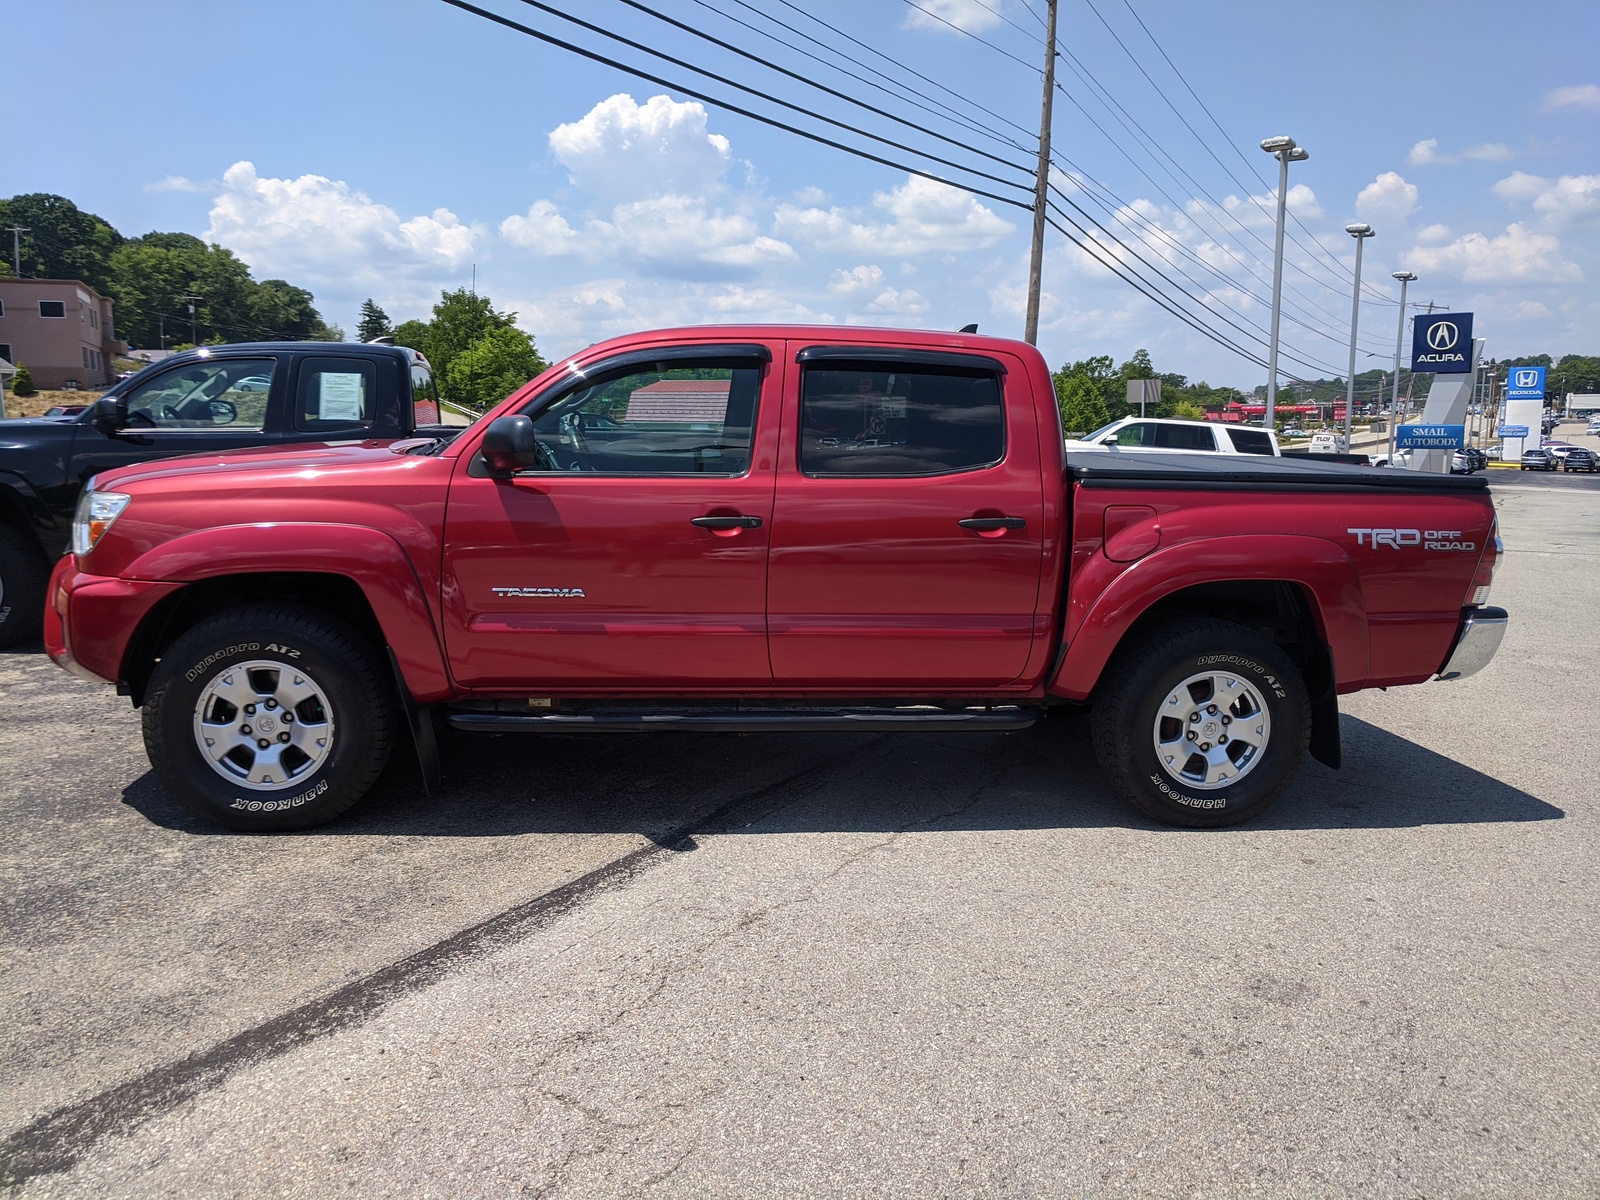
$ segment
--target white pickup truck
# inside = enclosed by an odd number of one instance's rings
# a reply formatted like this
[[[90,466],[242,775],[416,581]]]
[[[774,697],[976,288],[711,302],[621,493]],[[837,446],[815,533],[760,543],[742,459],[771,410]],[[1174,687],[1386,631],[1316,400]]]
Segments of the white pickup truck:
[[[1279,456],[1281,452],[1274,433],[1261,427],[1171,418],[1147,418],[1130,416],[1112,422],[1078,440],[1069,439],[1066,444],[1069,451],[1099,450],[1114,451],[1193,451],[1243,455]]]

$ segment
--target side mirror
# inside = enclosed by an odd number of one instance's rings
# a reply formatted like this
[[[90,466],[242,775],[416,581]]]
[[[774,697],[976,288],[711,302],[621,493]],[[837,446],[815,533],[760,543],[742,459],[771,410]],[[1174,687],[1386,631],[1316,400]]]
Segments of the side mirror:
[[[103,397],[95,402],[90,409],[89,422],[95,429],[107,435],[114,435],[126,427],[128,423],[127,416],[126,399],[122,397]]]
[[[538,465],[542,457],[531,419],[525,415],[499,417],[491,422],[485,432],[480,448],[490,473],[496,475],[508,475],[522,467]]]

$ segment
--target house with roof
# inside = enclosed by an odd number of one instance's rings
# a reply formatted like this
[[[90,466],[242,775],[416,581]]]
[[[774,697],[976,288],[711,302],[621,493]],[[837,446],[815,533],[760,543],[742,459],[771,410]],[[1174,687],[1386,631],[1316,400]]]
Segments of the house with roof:
[[[0,360],[27,366],[35,386],[44,390],[71,387],[94,389],[106,387],[116,378],[112,358],[123,348],[115,342],[112,311],[114,302],[78,280],[65,280],[0,277]]]

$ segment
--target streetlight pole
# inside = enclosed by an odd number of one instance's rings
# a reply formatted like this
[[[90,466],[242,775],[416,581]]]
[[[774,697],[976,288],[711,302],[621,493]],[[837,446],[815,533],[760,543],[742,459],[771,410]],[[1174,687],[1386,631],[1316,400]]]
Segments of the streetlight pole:
[[[1401,282],[1394,369],[1393,394],[1391,402],[1391,425],[1388,461],[1392,467],[1396,446],[1399,415],[1400,367],[1406,309],[1406,293],[1409,282],[1417,280],[1417,276],[1408,270],[1392,272],[1392,277]]]
[[[1356,243],[1356,254],[1354,272],[1355,281],[1354,285],[1347,380],[1346,415],[1344,425],[1346,454],[1352,452],[1353,411],[1355,395],[1355,385],[1354,380],[1356,363],[1362,253],[1364,240],[1375,235],[1373,229],[1367,223],[1353,223],[1346,226],[1346,232],[1354,238]]]
[[[1268,368],[1269,374],[1264,425],[1269,430],[1274,427],[1277,386],[1277,373],[1285,227],[1289,161],[1305,161],[1310,156],[1306,150],[1298,146],[1292,137],[1281,135],[1261,140],[1260,148],[1278,158],[1280,164],[1274,266],[1274,272]]]
[[[1046,46],[1039,150],[1034,200],[1029,285],[1025,321],[1024,340],[1030,344],[1037,344],[1042,282],[1042,263],[1044,239],[1046,225],[1055,62],[1056,56],[1057,0],[1047,0]]]

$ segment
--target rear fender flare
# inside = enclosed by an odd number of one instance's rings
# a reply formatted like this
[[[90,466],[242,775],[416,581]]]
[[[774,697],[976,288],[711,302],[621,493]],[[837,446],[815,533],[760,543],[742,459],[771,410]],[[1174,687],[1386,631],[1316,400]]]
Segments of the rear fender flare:
[[[429,603],[414,566],[397,540],[382,531],[354,525],[287,522],[217,527],[182,535],[147,551],[119,573],[127,579],[172,583],[195,583],[227,576],[281,572],[324,574],[349,578],[360,588],[396,658],[412,698],[425,705],[454,695]]]
[[[1113,653],[1134,623],[1153,605],[1176,592],[1201,584],[1241,581],[1281,581],[1301,586],[1309,597],[1318,635],[1331,650],[1339,691],[1355,690],[1364,684],[1370,670],[1370,639],[1364,598],[1356,566],[1343,548],[1326,539],[1299,535],[1240,535],[1193,540],[1154,552],[1123,571],[1094,602],[1073,637],[1048,689],[1051,695],[1073,700],[1085,700],[1093,691]]]

